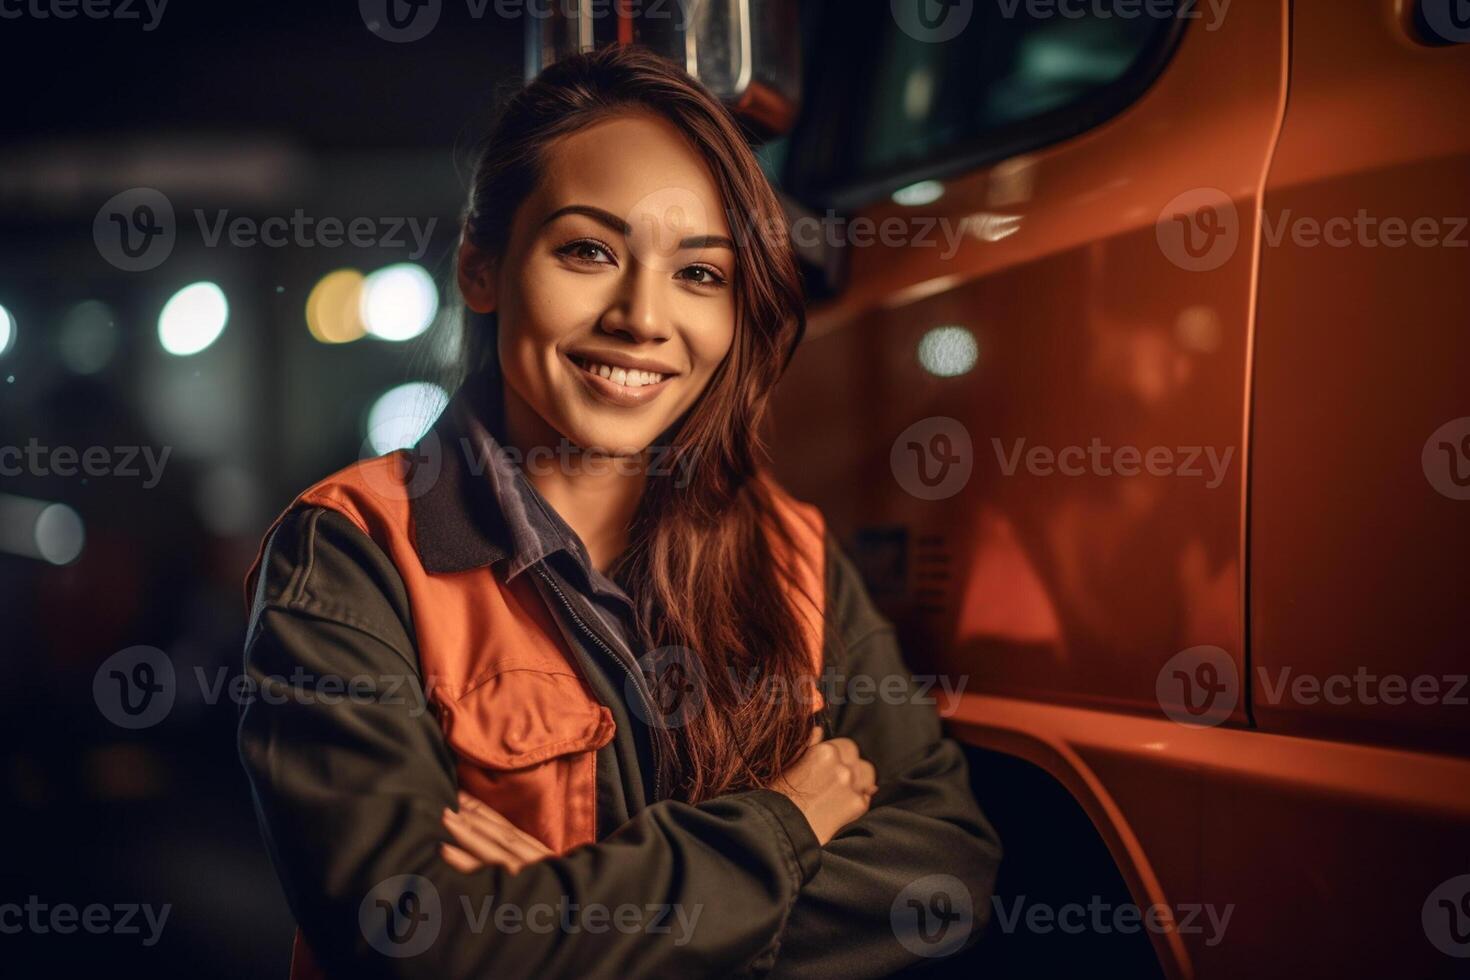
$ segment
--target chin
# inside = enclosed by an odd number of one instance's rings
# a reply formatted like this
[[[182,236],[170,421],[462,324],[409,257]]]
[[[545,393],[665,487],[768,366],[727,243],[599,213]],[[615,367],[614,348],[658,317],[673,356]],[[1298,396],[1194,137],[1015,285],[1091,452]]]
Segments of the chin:
[[[651,443],[659,430],[654,430],[652,434],[647,434],[643,431],[646,427],[642,425],[637,426],[637,431],[624,420],[614,419],[583,420],[582,424],[570,426],[562,430],[573,445],[584,450],[593,449],[615,456],[636,456],[644,452]]]

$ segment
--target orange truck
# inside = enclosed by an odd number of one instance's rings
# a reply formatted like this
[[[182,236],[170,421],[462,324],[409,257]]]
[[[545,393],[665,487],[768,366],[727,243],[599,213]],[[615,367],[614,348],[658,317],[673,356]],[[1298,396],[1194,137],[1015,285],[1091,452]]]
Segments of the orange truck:
[[[902,634],[913,670],[931,675],[951,734],[971,748],[976,792],[1000,831],[1007,854],[973,976],[1446,977],[1470,973],[1470,210],[1470,4],[1462,0],[852,0],[801,4],[705,0],[686,26],[615,21],[616,40],[667,44],[769,138],[762,155],[787,198],[813,301],[808,335],[781,387],[771,439],[780,476],[795,494],[820,505]],[[544,58],[561,38],[602,41],[602,25],[543,24]]]

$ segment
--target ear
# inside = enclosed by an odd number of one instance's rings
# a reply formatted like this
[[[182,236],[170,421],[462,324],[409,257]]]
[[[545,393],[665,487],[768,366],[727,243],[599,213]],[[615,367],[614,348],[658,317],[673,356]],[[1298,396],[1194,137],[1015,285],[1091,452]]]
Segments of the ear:
[[[483,314],[494,312],[497,306],[496,277],[497,263],[491,256],[474,245],[467,236],[462,236],[458,254],[457,275],[459,287],[468,308],[474,312]]]

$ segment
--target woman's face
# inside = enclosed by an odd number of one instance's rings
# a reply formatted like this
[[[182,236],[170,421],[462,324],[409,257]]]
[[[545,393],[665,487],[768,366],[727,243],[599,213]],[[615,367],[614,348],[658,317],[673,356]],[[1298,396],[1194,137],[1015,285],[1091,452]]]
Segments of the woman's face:
[[[507,420],[513,440],[554,441],[559,433],[578,447],[628,455],[640,453],[695,403],[731,347],[735,329],[735,253],[718,188],[703,161],[671,123],[652,115],[633,113],[611,117],[550,146],[540,187],[517,210],[505,255],[489,262],[468,243],[461,253],[461,287],[472,310],[498,312],[500,364],[506,383]]]

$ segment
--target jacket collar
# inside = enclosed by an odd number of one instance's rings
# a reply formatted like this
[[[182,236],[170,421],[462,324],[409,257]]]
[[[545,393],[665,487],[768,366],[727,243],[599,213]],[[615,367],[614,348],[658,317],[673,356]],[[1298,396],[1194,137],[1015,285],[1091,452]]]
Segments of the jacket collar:
[[[427,488],[410,498],[414,544],[423,567],[430,573],[458,573],[505,560],[507,581],[559,550],[569,552],[583,567],[591,565],[582,542],[564,521],[547,505],[498,438],[503,432],[503,396],[499,381],[483,371],[463,382],[431,429],[410,452],[411,466],[431,469],[425,482],[415,476],[410,483]]]

